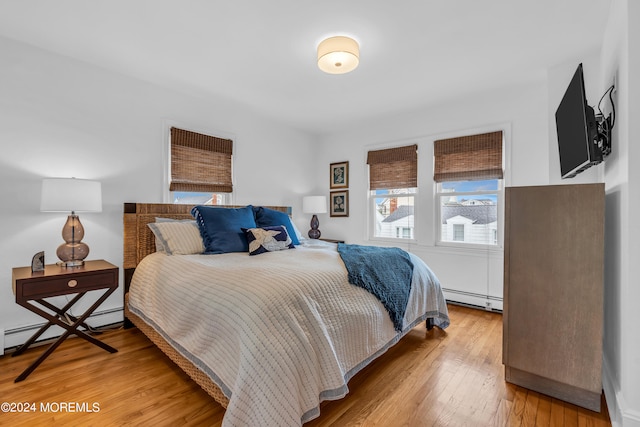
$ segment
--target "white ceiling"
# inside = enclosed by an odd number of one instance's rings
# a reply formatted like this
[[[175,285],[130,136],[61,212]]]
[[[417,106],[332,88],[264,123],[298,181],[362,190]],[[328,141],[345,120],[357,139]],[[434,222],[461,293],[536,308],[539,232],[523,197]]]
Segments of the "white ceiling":
[[[319,134],[336,130],[355,121],[434,105],[476,91],[509,86],[545,77],[548,68],[599,48],[612,0],[268,0],[0,0],[0,35],[180,91],[198,95],[231,98],[293,127]],[[350,74],[326,75],[316,67],[316,46],[324,37],[337,34],[352,35],[360,44],[360,66]]]

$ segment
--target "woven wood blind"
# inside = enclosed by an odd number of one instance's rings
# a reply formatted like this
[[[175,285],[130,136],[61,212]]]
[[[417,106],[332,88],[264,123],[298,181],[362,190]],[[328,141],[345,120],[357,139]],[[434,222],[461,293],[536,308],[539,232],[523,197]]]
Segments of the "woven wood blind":
[[[367,163],[369,166],[369,184],[370,190],[383,189],[387,189],[410,188],[417,187],[417,145],[406,146],[368,152]]]
[[[211,192],[220,192],[227,193],[232,192],[232,140],[215,137],[171,127],[171,174],[170,191]]]
[[[503,179],[502,156],[502,131],[488,133],[434,141],[434,181],[438,182],[468,180]]]

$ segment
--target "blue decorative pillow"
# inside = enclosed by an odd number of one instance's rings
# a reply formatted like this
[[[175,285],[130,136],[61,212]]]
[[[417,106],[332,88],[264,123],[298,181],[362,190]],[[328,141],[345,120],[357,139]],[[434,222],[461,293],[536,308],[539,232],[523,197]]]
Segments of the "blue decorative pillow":
[[[263,253],[291,249],[295,248],[290,237],[284,225],[278,226],[271,226],[260,228],[243,229],[249,246],[249,255],[257,255]]]
[[[296,235],[295,230],[289,217],[286,213],[267,208],[261,206],[259,207],[253,207],[254,211],[256,224],[257,227],[265,227],[283,225],[285,226],[290,237],[294,245],[299,245],[300,243]]]
[[[206,254],[216,254],[234,252],[248,252],[248,246],[247,240],[242,228],[255,228],[256,224],[254,218],[253,207],[250,205],[243,208],[228,208],[208,206],[196,206],[192,208],[191,213],[196,220],[204,245]]]

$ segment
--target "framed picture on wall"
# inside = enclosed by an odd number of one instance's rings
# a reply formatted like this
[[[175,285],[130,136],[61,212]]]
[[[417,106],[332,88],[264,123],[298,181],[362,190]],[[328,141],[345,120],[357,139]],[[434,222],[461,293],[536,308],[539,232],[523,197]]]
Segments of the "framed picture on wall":
[[[334,191],[330,192],[330,217],[349,217],[348,210],[349,203],[348,196],[348,190],[341,191]]]
[[[348,171],[349,161],[343,162],[330,164],[330,189],[343,188],[348,188]]]

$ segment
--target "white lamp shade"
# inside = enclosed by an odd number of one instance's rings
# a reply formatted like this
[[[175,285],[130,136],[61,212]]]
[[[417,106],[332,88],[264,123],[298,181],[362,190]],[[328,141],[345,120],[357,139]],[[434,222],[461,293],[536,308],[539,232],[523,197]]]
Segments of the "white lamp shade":
[[[310,214],[319,214],[327,212],[327,196],[304,196],[303,199],[303,213]]]
[[[330,74],[342,74],[347,73],[355,69],[359,63],[359,46],[357,42],[349,37],[341,36],[336,36],[325,39],[319,44],[317,49],[318,67],[323,71]]]
[[[42,180],[41,207],[41,211],[50,212],[102,212],[102,204],[101,183],[97,181],[77,179],[73,178],[47,178]]]

